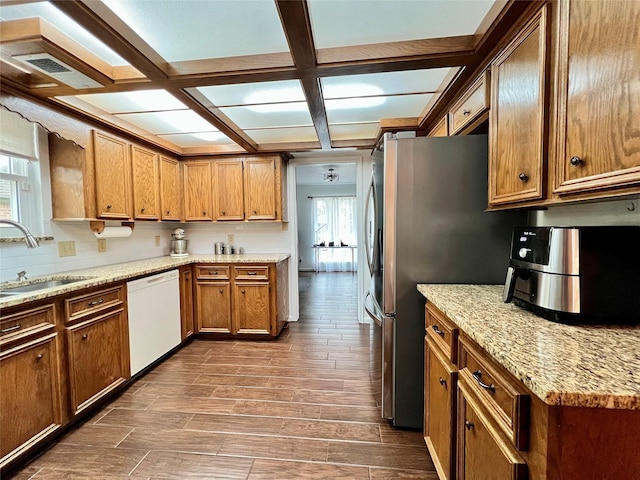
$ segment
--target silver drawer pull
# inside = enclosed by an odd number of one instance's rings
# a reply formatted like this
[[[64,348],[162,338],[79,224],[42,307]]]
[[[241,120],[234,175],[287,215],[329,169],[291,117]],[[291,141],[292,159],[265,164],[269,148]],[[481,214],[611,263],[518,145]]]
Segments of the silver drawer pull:
[[[257,272],[253,271],[249,271],[251,272],[247,272],[248,275],[253,276],[257,275]]]
[[[98,299],[100,300],[89,302],[88,305],[90,307],[98,305],[104,303],[104,299],[102,298]]]
[[[486,384],[481,381],[482,373],[480,370],[478,370],[472,373],[473,377],[480,386],[484,389],[493,392],[491,393],[495,393],[495,385],[491,384]]]
[[[39,353],[36,357],[36,359],[40,360],[41,359],[45,356],[41,353]]]
[[[443,337],[444,337],[445,332],[439,329],[438,325],[433,325],[432,328],[433,331],[437,334]]]
[[[18,324],[11,327],[4,329],[0,330],[0,333],[7,333],[18,330],[21,328],[21,324]]]

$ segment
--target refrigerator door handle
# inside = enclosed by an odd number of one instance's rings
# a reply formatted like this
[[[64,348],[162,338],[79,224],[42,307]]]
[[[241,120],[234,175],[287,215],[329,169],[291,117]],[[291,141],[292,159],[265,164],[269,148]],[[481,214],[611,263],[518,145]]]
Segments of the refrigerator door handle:
[[[372,298],[372,294],[368,291],[363,302],[365,311],[368,315],[377,325],[381,327],[384,321],[374,313],[375,307],[371,303],[370,299]]]
[[[376,203],[374,181],[373,175],[372,177],[367,194],[367,200],[365,204],[364,221],[365,219],[365,229],[372,228],[369,224],[370,206],[370,199],[373,203],[374,214],[376,211]],[[373,256],[371,252],[370,237],[371,232],[367,231],[364,236],[365,250],[367,261],[368,266],[371,276],[373,273]],[[375,234],[376,228],[375,221],[373,227],[373,231]]]

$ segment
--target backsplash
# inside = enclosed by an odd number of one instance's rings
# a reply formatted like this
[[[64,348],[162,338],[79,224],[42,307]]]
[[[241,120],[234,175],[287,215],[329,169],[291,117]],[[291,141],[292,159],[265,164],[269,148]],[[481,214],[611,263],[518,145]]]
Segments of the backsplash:
[[[640,196],[629,199],[556,206],[550,207],[546,210],[539,210],[530,212],[530,221],[533,226],[581,226],[640,225]]]
[[[53,241],[42,241],[40,248],[28,249],[24,243],[12,243],[0,244],[0,281],[16,280],[18,271],[26,270],[28,277],[60,273],[66,271],[100,266],[168,255],[172,230],[179,227],[185,229],[189,245],[188,252],[193,253],[212,254],[214,241],[228,243],[228,234],[234,234],[234,244],[248,253],[288,253],[291,249],[286,224],[178,224],[142,222],[136,222],[132,235],[127,238],[107,238],[107,252],[99,253],[97,241],[87,222],[71,223],[50,222],[44,229],[55,237]],[[58,241],[75,241],[76,256],[60,257],[58,253]],[[155,245],[155,236],[160,236],[160,246]]]

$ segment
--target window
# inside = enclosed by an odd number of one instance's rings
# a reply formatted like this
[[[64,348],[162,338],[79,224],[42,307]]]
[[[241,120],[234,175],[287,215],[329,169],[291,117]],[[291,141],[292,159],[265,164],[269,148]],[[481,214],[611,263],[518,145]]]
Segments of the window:
[[[28,183],[29,178],[27,173],[28,161],[23,159],[0,155],[0,218],[9,219],[20,222],[22,220],[20,212],[20,205],[25,202],[20,199],[21,186]]]
[[[0,106],[0,218],[13,220],[19,222],[25,226],[35,235],[42,235],[44,227],[43,221],[42,184],[39,160],[41,129],[18,114],[10,111]],[[22,233],[14,227],[4,224],[0,224],[0,237],[23,237]],[[47,147],[43,145],[43,150]]]
[[[39,164],[19,157],[0,154],[0,218],[13,220],[21,223],[37,235],[41,229],[38,212],[39,212],[38,203],[40,199],[39,186]],[[0,224],[2,237],[20,236],[12,226]]]
[[[356,262],[357,228],[356,217],[356,198],[352,196],[327,196],[327,197],[314,197],[314,233],[316,249],[316,263],[315,267],[316,271],[356,271],[357,267]]]

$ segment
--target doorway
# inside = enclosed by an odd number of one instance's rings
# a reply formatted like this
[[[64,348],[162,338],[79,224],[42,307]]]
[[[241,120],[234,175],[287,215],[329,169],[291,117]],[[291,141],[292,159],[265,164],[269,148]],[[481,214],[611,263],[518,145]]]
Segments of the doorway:
[[[362,301],[364,294],[368,289],[370,279],[363,248],[364,228],[364,200],[371,174],[371,158],[368,152],[358,152],[345,155],[345,152],[299,153],[289,164],[291,220],[291,238],[295,244],[294,248],[297,267],[292,265],[291,275],[295,275],[296,288],[299,280],[304,283],[308,275],[332,276],[339,273],[352,276],[354,280],[354,295],[358,303],[357,311],[359,323],[368,323],[368,318],[364,312]],[[323,226],[318,221],[318,215],[314,216],[314,198],[348,197],[356,206],[343,207],[352,212],[355,228],[353,238],[344,233],[333,233],[323,237],[323,230],[316,235],[316,230]],[[336,175],[331,181],[329,175]],[[329,251],[331,241],[333,248]]]
[[[358,272],[358,247],[359,243],[357,222],[359,215],[356,198],[356,163],[337,163],[333,164],[300,165],[296,167],[296,199],[297,203],[299,272]]]

